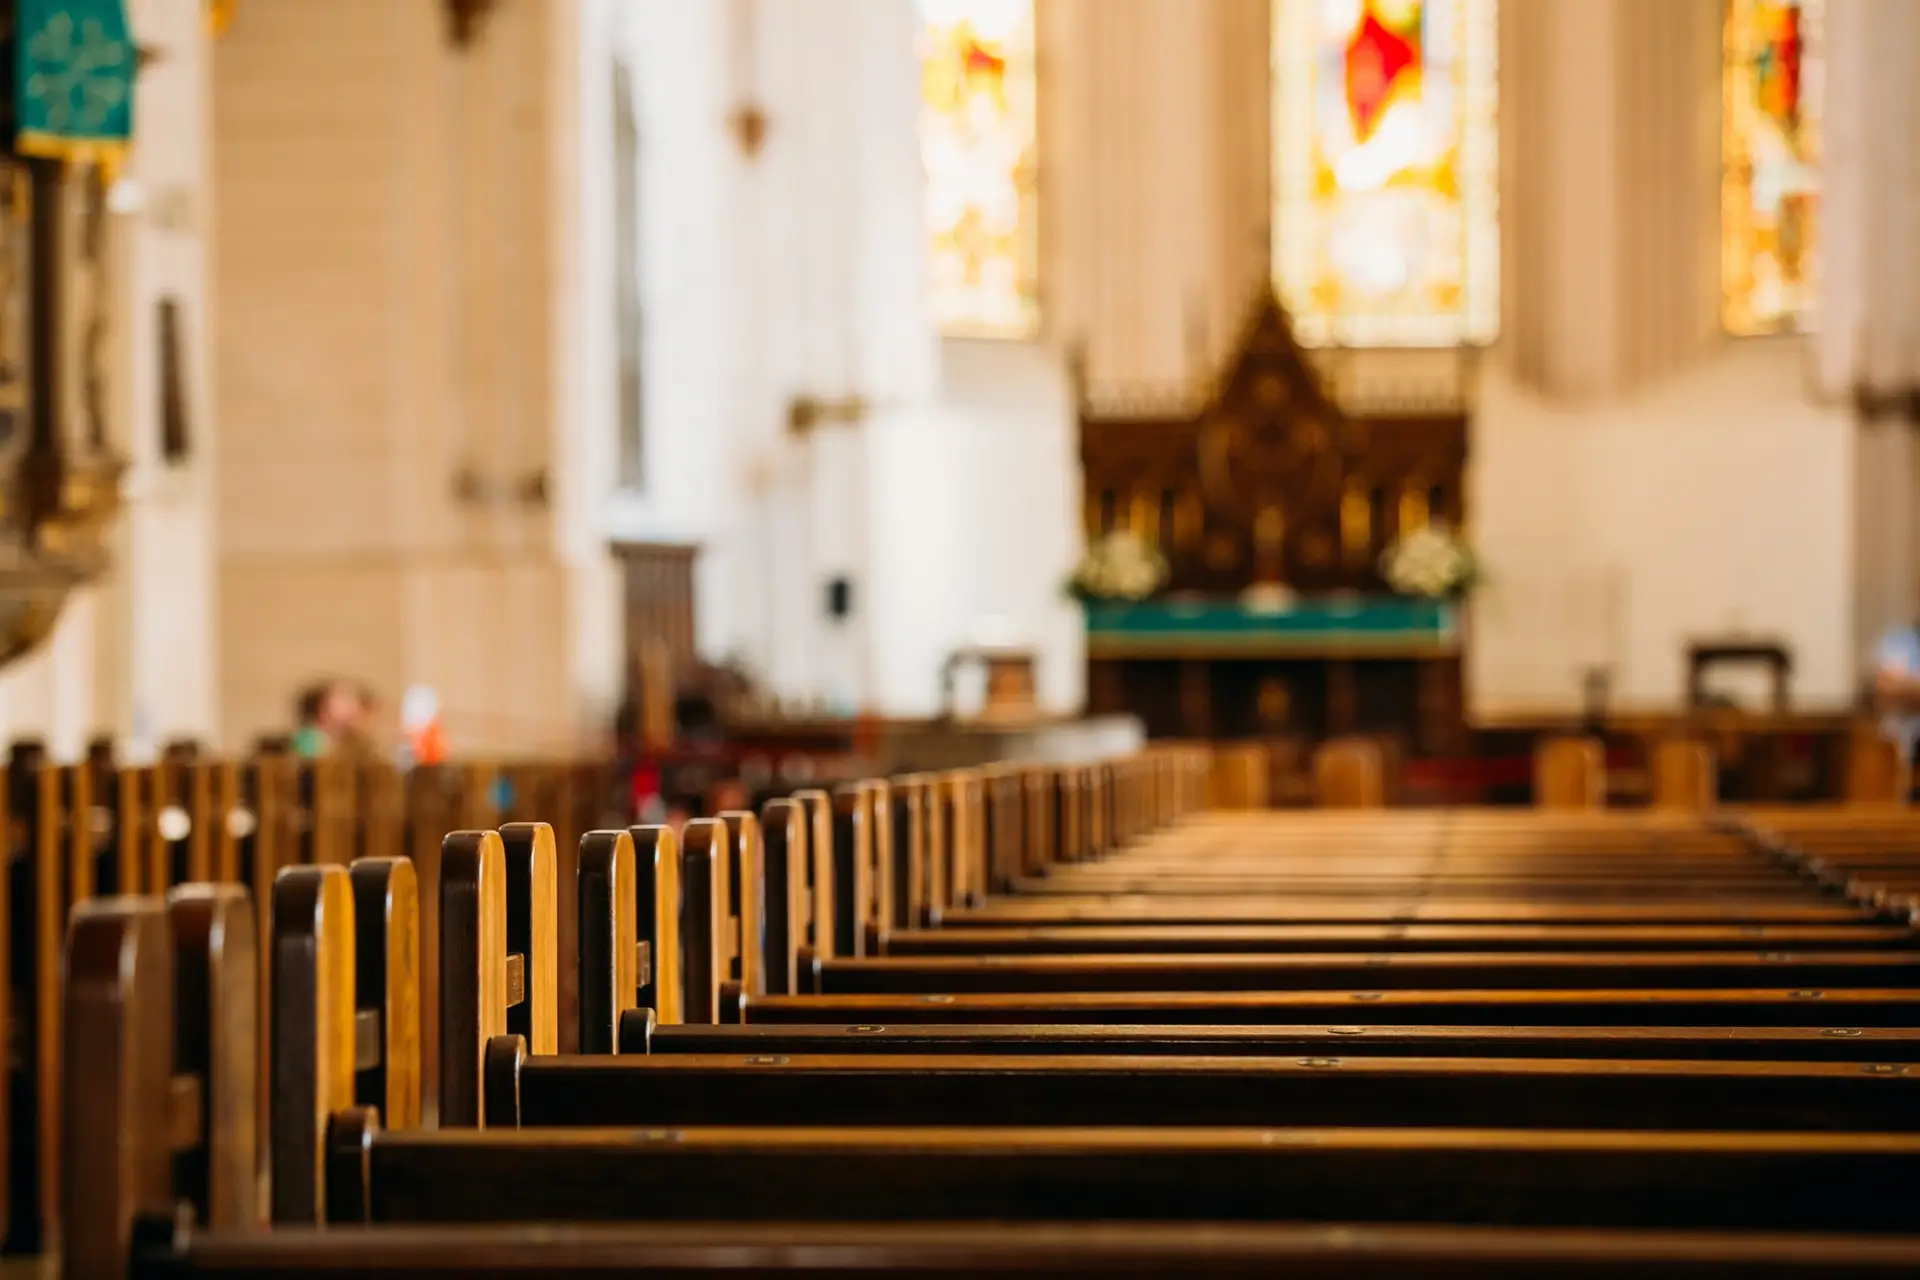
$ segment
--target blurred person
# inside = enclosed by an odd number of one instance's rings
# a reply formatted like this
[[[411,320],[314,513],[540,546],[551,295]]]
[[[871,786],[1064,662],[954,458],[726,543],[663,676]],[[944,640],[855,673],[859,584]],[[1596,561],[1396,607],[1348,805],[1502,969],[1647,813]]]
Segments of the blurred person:
[[[296,698],[295,729],[291,742],[295,753],[303,758],[312,759],[338,752],[361,757],[373,754],[370,726],[373,698],[366,686],[342,679],[330,678],[306,687]]]
[[[361,759],[372,758],[378,754],[372,730],[372,720],[376,701],[369,687],[362,683],[342,680],[335,683],[330,699],[333,710],[331,732],[336,750]]]
[[[1876,647],[1872,699],[1875,710],[1880,714],[1882,732],[1899,746],[1906,760],[1913,761],[1915,743],[1920,737],[1920,608],[1916,608],[1915,619],[1889,629],[1881,637]],[[1916,599],[1920,601],[1920,584],[1916,584]]]
[[[401,706],[402,729],[405,739],[405,757],[412,765],[432,765],[445,762],[446,750],[439,697],[432,688],[422,685],[408,687],[403,695]]]
[[[667,815],[661,792],[662,777],[659,762],[649,757],[644,740],[643,723],[637,695],[624,699],[614,718],[613,774],[618,792],[617,805],[625,823],[658,824]]]
[[[326,754],[331,747],[331,736],[325,726],[328,713],[329,683],[320,682],[303,689],[297,696],[295,706],[295,730],[292,736],[292,747],[296,755],[305,759],[315,759]]]

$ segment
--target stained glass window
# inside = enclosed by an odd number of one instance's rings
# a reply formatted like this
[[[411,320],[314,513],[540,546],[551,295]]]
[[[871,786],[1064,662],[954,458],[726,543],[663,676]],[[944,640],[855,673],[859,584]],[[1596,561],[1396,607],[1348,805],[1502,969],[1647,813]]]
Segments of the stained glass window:
[[[1734,334],[1754,334],[1801,327],[1811,319],[1817,276],[1816,268],[1820,133],[1817,109],[1823,82],[1820,0],[1729,0],[1725,9],[1723,79],[1722,275],[1724,325]]]
[[[1435,346],[1491,342],[1499,327],[1497,0],[1273,0],[1272,46],[1274,163],[1272,264],[1275,281],[1299,339],[1308,345]]]
[[[922,32],[921,150],[926,172],[926,225],[931,309],[936,323],[948,334],[1027,338],[1037,330],[1036,99],[1034,0],[919,0]]]

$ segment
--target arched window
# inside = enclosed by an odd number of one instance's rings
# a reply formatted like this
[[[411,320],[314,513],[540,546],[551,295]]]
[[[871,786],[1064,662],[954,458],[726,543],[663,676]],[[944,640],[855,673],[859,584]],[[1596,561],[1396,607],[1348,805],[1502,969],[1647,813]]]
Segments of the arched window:
[[[1818,109],[1824,82],[1821,41],[1822,0],[1727,0],[1724,16],[1722,84],[1722,319],[1728,332],[1744,335],[1799,329],[1809,324],[1816,295],[1820,172],[1820,125]]]
[[[1497,0],[1274,0],[1272,14],[1273,205],[1272,270],[1297,338],[1308,345],[1439,346],[1491,342],[1499,328]]]
[[[926,223],[930,305],[940,331],[951,335],[1026,338],[1038,330],[1038,234],[1035,183],[1037,131],[1034,0],[918,0],[922,26],[921,152],[926,171]]]

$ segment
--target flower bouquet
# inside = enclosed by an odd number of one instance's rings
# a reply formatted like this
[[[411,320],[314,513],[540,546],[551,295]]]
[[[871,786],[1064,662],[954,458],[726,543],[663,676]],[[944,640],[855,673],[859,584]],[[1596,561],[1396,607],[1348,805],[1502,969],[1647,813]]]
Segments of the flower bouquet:
[[[1097,539],[1090,544],[1067,583],[1067,593],[1082,601],[1114,600],[1135,601],[1145,599],[1163,586],[1168,576],[1168,564],[1157,548],[1128,530],[1116,530]]]
[[[1479,581],[1479,565],[1470,548],[1445,527],[1423,526],[1400,535],[1383,553],[1380,564],[1382,576],[1396,593],[1430,599],[1456,599],[1466,594]]]

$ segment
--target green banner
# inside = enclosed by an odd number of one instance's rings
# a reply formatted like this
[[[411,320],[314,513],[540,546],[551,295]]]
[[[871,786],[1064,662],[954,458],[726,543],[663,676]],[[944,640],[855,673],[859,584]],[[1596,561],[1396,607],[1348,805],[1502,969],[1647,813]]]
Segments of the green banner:
[[[25,154],[111,162],[124,151],[132,131],[134,79],[139,58],[122,0],[18,0],[16,87],[19,150]]]

